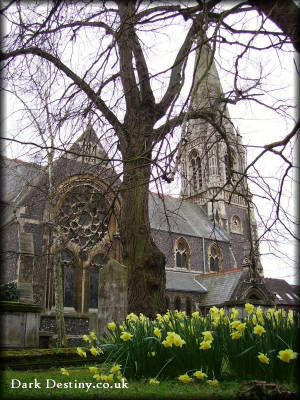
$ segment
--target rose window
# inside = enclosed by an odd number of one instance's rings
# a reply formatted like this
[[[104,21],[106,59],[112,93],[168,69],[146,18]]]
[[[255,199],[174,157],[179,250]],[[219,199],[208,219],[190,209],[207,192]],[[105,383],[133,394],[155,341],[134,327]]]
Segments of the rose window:
[[[108,230],[108,220],[107,211],[101,194],[90,185],[84,185],[74,188],[72,191],[68,192],[60,210],[60,222],[65,239],[74,243],[83,248],[91,248],[103,239]]]

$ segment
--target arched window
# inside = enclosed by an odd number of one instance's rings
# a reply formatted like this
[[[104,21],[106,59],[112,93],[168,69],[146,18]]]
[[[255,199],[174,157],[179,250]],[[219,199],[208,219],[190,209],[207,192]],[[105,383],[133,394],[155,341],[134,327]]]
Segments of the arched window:
[[[190,316],[192,311],[192,303],[190,298],[188,296],[186,299],[186,312],[187,316]]]
[[[211,272],[217,272],[221,270],[222,268],[222,256],[221,252],[219,248],[216,244],[214,244],[209,248],[208,255],[208,260],[209,268]]]
[[[174,309],[180,311],[181,309],[181,298],[178,296],[177,296],[174,301]]]
[[[99,271],[104,265],[106,261],[106,257],[103,254],[99,253],[93,257],[90,267],[89,295],[89,308],[98,308],[98,299],[99,279]]]
[[[99,276],[99,269],[96,267],[91,267],[90,270],[89,299],[89,308],[98,308],[98,296]]]
[[[62,268],[63,286],[64,290],[64,307],[74,307],[75,293],[74,294],[75,284],[74,259],[72,254],[68,249],[63,249],[60,254],[61,258]]]
[[[242,228],[242,224],[241,220],[238,216],[234,215],[231,219],[231,231],[234,233],[241,233],[243,232]]]
[[[212,176],[217,176],[218,174],[218,169],[217,158],[215,154],[213,154],[209,156],[208,164],[209,166],[209,174],[212,178]]]
[[[190,154],[189,158],[190,160],[191,172],[192,188],[194,192],[198,192],[197,191],[202,189],[203,184],[202,171],[201,161],[197,151],[193,150]]]
[[[175,267],[179,268],[183,268],[187,269],[189,266],[189,247],[186,241],[182,238],[181,238],[176,242],[175,247]]]

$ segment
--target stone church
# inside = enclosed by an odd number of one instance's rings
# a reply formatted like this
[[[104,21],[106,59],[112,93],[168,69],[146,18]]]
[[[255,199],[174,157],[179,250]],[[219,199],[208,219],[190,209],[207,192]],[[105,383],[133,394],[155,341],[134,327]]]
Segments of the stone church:
[[[246,152],[239,134],[231,122],[225,102],[219,101],[224,97],[216,67],[213,62],[208,74],[194,93],[190,108],[204,110],[210,117],[216,109],[215,117],[218,124],[211,123],[211,119],[193,119],[182,129],[182,146],[180,155],[181,197],[162,196],[151,192],[149,199],[149,213],[153,239],[166,257],[166,300],[168,308],[184,310],[189,314],[196,310],[204,312],[211,306],[228,306],[256,300],[262,304],[273,305],[273,295],[266,289],[257,243],[257,227],[250,193],[244,173],[246,166]],[[54,162],[55,196],[55,211],[61,250],[60,255],[63,265],[64,300],[66,328],[70,337],[75,337],[92,330],[101,330],[101,280],[110,275],[101,273],[111,258],[122,264],[122,253],[118,230],[118,217],[123,200],[118,192],[119,179],[101,144],[96,133],[89,124],[78,140]],[[3,247],[1,283],[16,282],[20,292],[20,301],[41,305],[40,333],[56,333],[52,248],[53,244],[53,222],[50,217],[49,185],[48,168],[19,160],[3,158],[1,162],[3,182],[1,234]],[[196,70],[196,82],[206,67],[208,57],[203,57]]]

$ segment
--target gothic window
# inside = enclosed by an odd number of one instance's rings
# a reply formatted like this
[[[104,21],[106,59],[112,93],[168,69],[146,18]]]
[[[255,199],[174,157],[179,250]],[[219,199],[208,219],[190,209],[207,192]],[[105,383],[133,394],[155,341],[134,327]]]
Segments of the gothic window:
[[[177,296],[174,301],[174,308],[175,310],[180,311],[181,309],[181,298],[178,296]]]
[[[175,267],[187,269],[188,268],[189,260],[189,247],[186,241],[182,238],[177,241],[177,242],[175,246]]]
[[[218,171],[217,158],[215,154],[211,154],[213,155],[209,156],[208,165],[209,163],[209,175],[212,176],[216,176],[218,175]]]
[[[199,155],[194,149],[190,154],[191,175],[192,187],[194,192],[198,192],[197,191],[202,189],[203,184],[202,171],[201,161]]]
[[[236,216],[232,216],[231,221],[231,231],[234,233],[242,233],[242,225],[241,221],[239,217],[235,215]]]
[[[89,184],[84,184],[69,191],[65,197],[59,213],[59,219],[64,240],[69,241],[81,247],[82,249],[81,255],[83,260],[87,259],[87,250],[100,242],[104,237],[108,231],[108,217],[106,207],[102,195]]]
[[[222,268],[222,256],[221,252],[219,248],[216,244],[214,244],[209,248],[208,255],[208,261],[210,272],[217,272],[221,270]]]
[[[93,258],[90,265],[90,274],[89,295],[89,308],[98,308],[98,298],[99,278],[99,271],[104,265],[106,261],[106,258],[104,254],[98,253]]]
[[[190,316],[191,315],[192,307],[192,303],[190,298],[188,296],[186,299],[186,312],[187,316]]]
[[[90,276],[89,295],[89,308],[98,308],[98,296],[99,276],[99,269],[96,267],[91,267],[90,270]]]

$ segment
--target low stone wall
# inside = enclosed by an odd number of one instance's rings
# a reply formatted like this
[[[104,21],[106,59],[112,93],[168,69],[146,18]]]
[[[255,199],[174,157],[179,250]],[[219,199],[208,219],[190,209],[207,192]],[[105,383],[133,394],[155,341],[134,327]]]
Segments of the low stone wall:
[[[7,349],[35,348],[39,346],[39,331],[41,307],[26,303],[21,303],[10,301],[0,301],[1,315],[0,319],[1,327],[1,341],[0,345],[2,349]]]

